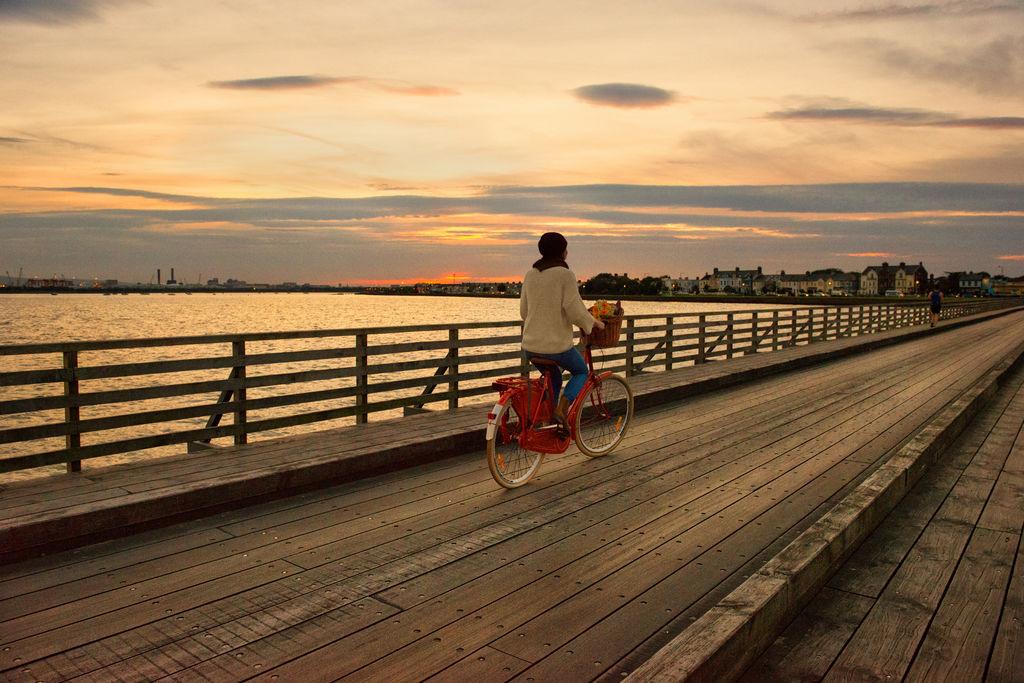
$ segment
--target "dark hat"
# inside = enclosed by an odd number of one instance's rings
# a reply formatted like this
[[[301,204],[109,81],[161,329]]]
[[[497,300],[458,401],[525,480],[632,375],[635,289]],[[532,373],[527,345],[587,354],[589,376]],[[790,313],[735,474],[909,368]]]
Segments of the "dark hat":
[[[538,247],[541,254],[545,259],[562,259],[567,246],[567,241],[564,236],[556,232],[549,232],[542,235],[538,243]]]

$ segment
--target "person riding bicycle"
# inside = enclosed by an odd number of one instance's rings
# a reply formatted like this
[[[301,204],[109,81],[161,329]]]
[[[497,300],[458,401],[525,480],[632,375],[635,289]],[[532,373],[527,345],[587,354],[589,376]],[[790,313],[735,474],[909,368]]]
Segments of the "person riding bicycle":
[[[560,396],[562,379],[560,371],[540,368],[549,378],[557,403],[554,417],[562,427],[566,428],[568,407],[576,398],[588,377],[588,368],[581,353],[573,344],[573,324],[588,336],[593,329],[604,330],[604,323],[594,318],[585,306],[579,293],[576,277],[566,264],[567,242],[564,236],[554,231],[541,235],[538,246],[542,258],[536,261],[523,279],[520,301],[520,313],[523,321],[522,350],[527,357],[540,357],[552,360],[572,375]]]

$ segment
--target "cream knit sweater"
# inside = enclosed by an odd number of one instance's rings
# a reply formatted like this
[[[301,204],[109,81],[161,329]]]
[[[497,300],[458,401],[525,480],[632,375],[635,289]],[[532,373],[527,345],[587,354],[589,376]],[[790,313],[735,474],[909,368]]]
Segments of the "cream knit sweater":
[[[556,354],[566,351],[573,346],[573,324],[579,327],[589,334],[593,328],[595,320],[584,304],[578,290],[576,275],[567,268],[556,266],[540,271],[533,267],[525,276],[522,285],[520,304],[521,317],[524,322],[522,348],[530,352],[545,354]]]

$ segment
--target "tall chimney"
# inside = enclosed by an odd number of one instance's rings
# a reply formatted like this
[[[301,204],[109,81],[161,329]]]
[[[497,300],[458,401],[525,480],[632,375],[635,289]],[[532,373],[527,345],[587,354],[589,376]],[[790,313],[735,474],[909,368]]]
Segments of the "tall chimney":
[[[157,268],[157,281],[158,285],[162,284],[161,275],[161,269]]]
[[[174,268],[173,266],[171,269],[170,281],[175,281]]]

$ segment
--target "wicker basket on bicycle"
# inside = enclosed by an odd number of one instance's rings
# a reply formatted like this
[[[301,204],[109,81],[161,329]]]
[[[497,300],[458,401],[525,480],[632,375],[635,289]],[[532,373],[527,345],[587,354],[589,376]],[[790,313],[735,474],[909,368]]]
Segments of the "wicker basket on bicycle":
[[[623,319],[622,315],[614,316],[602,316],[601,320],[604,324],[604,329],[600,330],[595,327],[590,334],[589,343],[594,348],[610,348],[618,345],[620,336]]]

